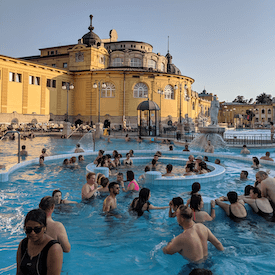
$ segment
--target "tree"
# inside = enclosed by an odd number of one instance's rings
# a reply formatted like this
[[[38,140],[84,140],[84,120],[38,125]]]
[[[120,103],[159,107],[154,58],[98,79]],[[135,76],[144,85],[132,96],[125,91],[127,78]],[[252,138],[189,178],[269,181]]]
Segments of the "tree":
[[[272,102],[272,96],[270,95],[268,95],[264,93],[260,94],[260,95],[256,97],[256,104],[271,104]]]
[[[233,101],[233,103],[245,103],[243,104],[247,103],[248,100],[243,97],[245,96],[242,96],[238,95]]]

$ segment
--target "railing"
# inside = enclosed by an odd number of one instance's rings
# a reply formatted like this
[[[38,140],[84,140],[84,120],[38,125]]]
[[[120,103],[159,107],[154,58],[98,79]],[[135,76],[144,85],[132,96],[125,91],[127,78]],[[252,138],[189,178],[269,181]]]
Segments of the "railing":
[[[264,134],[260,134],[242,135],[233,135],[235,134],[229,135],[228,134],[224,136],[224,140],[225,140],[227,144],[234,145],[259,145],[263,146],[268,144],[272,144],[272,142],[270,136],[271,135]]]
[[[9,133],[17,133],[18,135],[18,163],[20,163],[20,141],[21,137],[20,136],[20,132],[19,131],[15,131],[10,130],[6,131],[4,135],[1,139],[1,140]]]

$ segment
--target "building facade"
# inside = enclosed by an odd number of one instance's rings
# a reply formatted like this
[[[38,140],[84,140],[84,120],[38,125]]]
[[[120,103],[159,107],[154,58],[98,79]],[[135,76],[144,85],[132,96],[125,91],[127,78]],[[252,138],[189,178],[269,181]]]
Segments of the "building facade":
[[[102,122],[107,118],[111,123],[120,124],[126,119],[128,123],[136,125],[139,121],[137,107],[141,102],[148,99],[157,103],[160,108],[159,114],[164,125],[170,117],[174,121],[178,121],[181,112],[182,117],[187,116],[195,119],[202,115],[208,115],[211,102],[208,98],[199,97],[198,93],[192,90],[193,78],[182,75],[180,70],[172,63],[172,55],[168,52],[165,56],[153,52],[153,46],[145,42],[133,41],[119,41],[116,30],[111,30],[108,39],[100,39],[98,35],[93,32],[92,16],[90,16],[89,32],[82,36],[76,44],[46,48],[40,49],[40,55],[36,56],[23,57],[18,59],[0,56],[0,93],[1,97],[0,106],[1,114],[9,115],[15,112],[19,115],[36,115],[42,119],[64,120],[68,113],[69,121],[73,122],[79,119],[85,122]],[[70,90],[62,89],[67,84],[73,84],[74,88]],[[143,115],[145,120],[147,115],[145,111]]]

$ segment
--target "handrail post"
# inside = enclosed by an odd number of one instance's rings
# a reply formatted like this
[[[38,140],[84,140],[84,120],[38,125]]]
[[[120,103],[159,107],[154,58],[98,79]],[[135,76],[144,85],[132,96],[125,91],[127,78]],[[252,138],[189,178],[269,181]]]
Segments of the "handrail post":
[[[18,135],[18,163],[20,163],[20,142],[21,136],[20,138],[20,133],[21,132],[17,131],[8,130],[1,139],[2,141],[3,137],[4,137],[9,133],[17,133]]]

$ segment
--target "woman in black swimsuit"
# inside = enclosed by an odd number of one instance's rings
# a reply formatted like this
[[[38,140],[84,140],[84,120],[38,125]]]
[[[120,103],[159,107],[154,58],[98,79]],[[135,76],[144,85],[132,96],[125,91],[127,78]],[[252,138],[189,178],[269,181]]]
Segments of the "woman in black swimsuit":
[[[17,275],[26,275],[30,274],[37,275],[45,275],[49,274],[53,275],[57,275],[61,274],[62,265],[63,257],[63,251],[59,243],[45,233],[46,229],[46,214],[43,210],[39,209],[35,209],[30,211],[26,216],[24,224],[24,227],[27,238],[23,239],[20,243],[18,247],[17,254]]]

